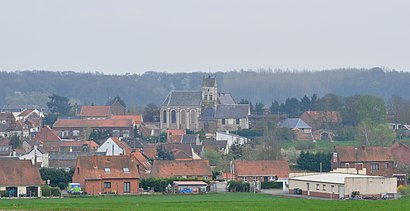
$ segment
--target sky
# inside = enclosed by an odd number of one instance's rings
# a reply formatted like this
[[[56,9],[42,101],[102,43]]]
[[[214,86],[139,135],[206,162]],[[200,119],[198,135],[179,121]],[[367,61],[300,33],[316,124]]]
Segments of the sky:
[[[44,0],[0,0],[0,71],[31,70],[102,72],[109,74],[140,73],[147,71],[176,72],[211,71],[211,72],[261,68],[303,70],[318,70],[351,67],[361,68],[382,67],[405,71],[410,70],[410,61],[408,53],[410,49],[410,0],[348,0],[340,1],[318,0],[170,0],[149,0],[145,1],[133,0],[72,0],[68,1]]]

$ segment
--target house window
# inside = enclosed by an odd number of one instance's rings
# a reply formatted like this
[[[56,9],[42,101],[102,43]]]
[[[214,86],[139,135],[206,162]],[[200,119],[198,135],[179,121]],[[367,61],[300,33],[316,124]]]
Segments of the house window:
[[[113,130],[113,137],[119,137],[120,133],[120,131],[118,130]]]
[[[104,188],[111,188],[111,182],[104,182]]]
[[[180,177],[186,179],[188,177],[186,176],[182,176]]]
[[[73,136],[79,136],[80,133],[79,130],[73,130]]]
[[[222,125],[225,125],[226,124],[226,120],[224,119],[222,119]]]
[[[345,163],[345,168],[350,168],[350,164],[349,163]]]
[[[78,167],[77,169],[77,173],[79,176],[80,172],[80,169]]]
[[[163,123],[166,123],[167,121],[167,112],[165,111],[163,111]]]
[[[317,184],[316,185],[316,190],[319,190],[319,186],[321,185]]]
[[[208,176],[203,176],[203,179],[207,180],[208,178]]]
[[[124,193],[130,193],[130,182],[124,182]]]
[[[6,124],[6,120],[2,120],[2,124]]]
[[[213,95],[209,95],[209,100],[213,100]]]
[[[377,163],[372,163],[371,166],[371,170],[379,170],[379,164]]]
[[[389,163],[387,162],[385,162],[385,168],[388,169],[389,167]]]
[[[324,191],[326,191],[326,185],[324,183],[322,189]]]
[[[247,177],[245,177],[247,176],[243,177],[243,182],[247,182]]]
[[[269,181],[276,181],[278,179],[277,176],[270,176]]]
[[[206,95],[204,95],[204,100],[208,100],[208,96]]]
[[[258,177],[256,176],[254,176],[253,179],[253,181],[258,181]]]
[[[110,168],[109,167],[105,167],[104,170],[105,173],[110,173]]]
[[[123,133],[123,137],[129,137],[129,132],[130,134],[129,130],[124,130]]]
[[[240,119],[236,119],[236,124],[240,124]]]
[[[171,123],[176,123],[176,112],[177,111],[173,110],[171,112]]]
[[[129,168],[125,168],[127,167],[123,168],[123,172],[128,173],[129,173]]]

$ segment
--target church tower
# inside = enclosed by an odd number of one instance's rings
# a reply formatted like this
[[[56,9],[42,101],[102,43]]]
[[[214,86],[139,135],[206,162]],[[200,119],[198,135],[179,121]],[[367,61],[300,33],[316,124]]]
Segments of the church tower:
[[[210,73],[208,76],[204,76],[203,78],[202,85],[202,106],[206,106],[210,105],[211,106],[215,106],[217,102],[218,95],[217,88],[216,77],[211,77]]]

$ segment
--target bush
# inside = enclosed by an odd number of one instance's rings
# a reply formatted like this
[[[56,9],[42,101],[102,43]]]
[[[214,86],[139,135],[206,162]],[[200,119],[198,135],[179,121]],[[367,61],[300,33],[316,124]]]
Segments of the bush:
[[[145,178],[141,179],[140,186],[142,188],[146,190],[149,188],[152,189],[154,189],[155,192],[163,192],[165,191],[168,184],[172,185],[174,181],[203,181],[209,184],[209,181],[207,180],[202,180],[190,178],[189,179],[181,178],[157,178],[154,177],[150,178]]]
[[[283,183],[281,182],[261,182],[261,189],[282,189],[283,185]]]
[[[228,184],[228,188],[229,192],[249,192],[250,190],[250,185],[251,184],[240,181],[229,181]]]
[[[7,197],[8,195],[7,196],[7,191],[0,191],[0,197]]]
[[[401,186],[397,187],[397,191],[404,196],[409,197],[410,195],[410,187],[406,185],[399,185]]]
[[[42,197],[43,196],[47,197],[54,196],[60,196],[61,194],[60,188],[56,187],[51,187],[48,185],[45,185],[41,186]]]
[[[67,183],[61,182],[59,182],[57,186],[58,186],[60,190],[64,190],[67,186]]]

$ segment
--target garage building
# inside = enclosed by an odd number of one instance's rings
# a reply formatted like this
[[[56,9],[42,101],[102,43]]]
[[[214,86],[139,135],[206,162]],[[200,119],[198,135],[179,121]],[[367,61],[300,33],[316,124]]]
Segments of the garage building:
[[[353,191],[359,191],[360,195],[365,196],[374,196],[379,198],[385,194],[393,194],[397,193],[396,185],[397,183],[397,178],[390,178],[379,176],[374,176],[353,174],[331,173],[324,173],[320,174],[306,176],[294,177],[289,179],[289,193],[297,193],[305,195],[327,198],[331,198],[335,199],[340,198],[347,198],[351,196]]]

